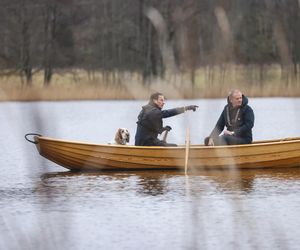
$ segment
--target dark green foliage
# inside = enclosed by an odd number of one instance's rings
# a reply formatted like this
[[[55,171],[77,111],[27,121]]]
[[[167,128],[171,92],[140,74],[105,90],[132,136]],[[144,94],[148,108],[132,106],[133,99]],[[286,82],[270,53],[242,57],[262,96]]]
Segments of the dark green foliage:
[[[45,73],[45,83],[50,84],[51,76],[56,69],[81,68],[90,71],[102,70],[107,71],[125,71],[140,72],[146,78],[154,76],[163,76],[168,67],[164,62],[162,50],[162,39],[170,48],[174,55],[176,67],[180,70],[193,70],[201,66],[229,63],[265,65],[274,63],[283,65],[291,62],[294,66],[294,74],[298,74],[300,55],[300,5],[298,0],[275,1],[269,0],[163,0],[101,0],[97,1],[87,0],[53,0],[33,1],[25,0],[15,1],[0,0],[0,69],[13,69],[25,76],[29,83],[34,69],[43,69]],[[145,13],[149,7],[154,7],[162,15],[166,29],[163,38]],[[229,23],[229,33],[224,33],[225,21],[217,18],[216,13],[219,9],[223,10],[226,18]]]

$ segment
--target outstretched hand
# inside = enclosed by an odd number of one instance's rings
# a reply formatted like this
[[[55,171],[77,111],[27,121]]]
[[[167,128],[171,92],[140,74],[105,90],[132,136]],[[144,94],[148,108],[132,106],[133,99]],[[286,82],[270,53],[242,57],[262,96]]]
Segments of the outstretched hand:
[[[185,110],[193,110],[195,113],[196,109],[200,106],[194,105],[188,105],[190,106],[185,106]]]

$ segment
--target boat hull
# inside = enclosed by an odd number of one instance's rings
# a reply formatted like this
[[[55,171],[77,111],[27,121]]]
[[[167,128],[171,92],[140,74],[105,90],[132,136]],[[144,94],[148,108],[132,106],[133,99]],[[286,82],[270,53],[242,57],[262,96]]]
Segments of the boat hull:
[[[188,149],[184,146],[172,147],[152,147],[132,146],[114,145],[96,144],[61,140],[40,136],[35,137],[37,149],[42,156],[62,166],[71,170],[85,170],[89,171],[102,170],[127,170],[150,169],[175,169],[184,170],[186,151],[189,150],[188,169],[199,169],[262,168],[287,167],[295,167],[300,166],[300,138],[293,138],[278,140],[256,142],[252,144],[228,146],[219,146],[209,147],[201,145],[191,145]]]

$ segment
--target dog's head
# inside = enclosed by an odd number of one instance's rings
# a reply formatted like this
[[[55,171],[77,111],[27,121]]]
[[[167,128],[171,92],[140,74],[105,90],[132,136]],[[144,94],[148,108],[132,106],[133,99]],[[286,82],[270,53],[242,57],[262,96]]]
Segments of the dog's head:
[[[115,141],[117,144],[126,145],[126,143],[128,143],[130,139],[130,134],[128,130],[129,129],[123,128],[119,128],[116,133],[115,137]]]

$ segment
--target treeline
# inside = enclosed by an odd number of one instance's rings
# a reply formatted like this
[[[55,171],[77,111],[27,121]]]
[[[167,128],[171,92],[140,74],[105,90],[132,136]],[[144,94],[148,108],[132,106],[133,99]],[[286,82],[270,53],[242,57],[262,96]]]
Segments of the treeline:
[[[91,75],[95,72],[136,72],[143,76],[144,80],[157,76],[163,77],[167,71],[188,72],[194,83],[196,70],[200,67],[211,67],[229,64],[248,65],[258,65],[263,76],[265,66],[271,64],[279,64],[287,77],[299,78],[300,46],[300,1],[294,0],[146,0],[0,0],[0,69],[2,75],[19,74],[27,84],[31,84],[33,75],[37,72],[43,72],[45,85],[49,85],[54,72],[64,69],[84,69]]]

